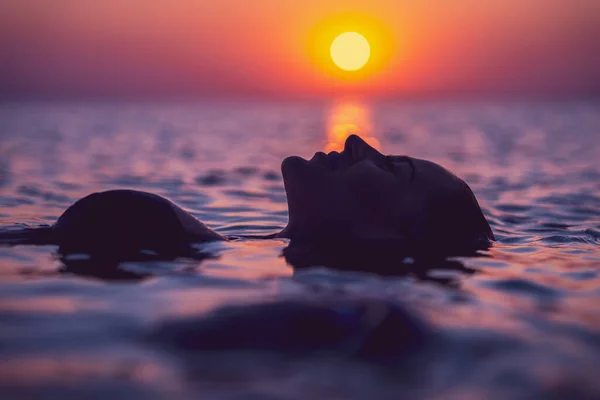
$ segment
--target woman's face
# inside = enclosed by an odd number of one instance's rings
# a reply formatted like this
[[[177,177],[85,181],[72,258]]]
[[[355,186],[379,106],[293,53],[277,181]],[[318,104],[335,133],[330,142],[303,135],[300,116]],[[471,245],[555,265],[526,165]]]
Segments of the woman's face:
[[[479,211],[479,206],[464,182],[446,169],[434,163],[405,156],[385,156],[370,146],[355,134],[346,140],[343,152],[316,153],[309,161],[295,156],[286,158],[281,165],[289,208],[289,224],[282,234],[293,239],[308,236],[314,237],[332,235],[369,240],[406,240],[408,235],[416,235],[425,228],[430,205],[447,198],[448,205],[455,201],[471,201]]]

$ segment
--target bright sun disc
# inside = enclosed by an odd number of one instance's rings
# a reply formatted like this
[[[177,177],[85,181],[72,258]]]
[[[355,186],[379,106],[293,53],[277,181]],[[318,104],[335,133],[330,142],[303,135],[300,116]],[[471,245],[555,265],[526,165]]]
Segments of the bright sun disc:
[[[345,32],[335,38],[331,45],[330,52],[333,62],[341,69],[347,71],[356,71],[360,69],[368,62],[370,55],[370,46],[366,38],[360,34],[355,32]]]

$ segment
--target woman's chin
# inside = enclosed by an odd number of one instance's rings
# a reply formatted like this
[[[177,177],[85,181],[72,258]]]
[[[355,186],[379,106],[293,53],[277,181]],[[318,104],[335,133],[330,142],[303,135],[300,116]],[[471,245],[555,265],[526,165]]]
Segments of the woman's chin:
[[[300,174],[302,170],[308,166],[308,161],[298,156],[292,156],[285,158],[282,162],[281,166],[281,170],[284,180],[292,179],[296,176]]]

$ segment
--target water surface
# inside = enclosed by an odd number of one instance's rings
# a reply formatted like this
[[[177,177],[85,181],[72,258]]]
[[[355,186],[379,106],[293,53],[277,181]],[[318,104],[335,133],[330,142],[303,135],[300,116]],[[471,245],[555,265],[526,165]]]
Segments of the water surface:
[[[284,240],[246,240],[210,244],[202,249],[214,256],[202,261],[128,263],[121,268],[128,273],[115,281],[78,273],[57,259],[55,246],[0,246],[0,385],[15,397],[160,398],[168,396],[218,398],[398,398],[399,394],[423,398],[560,398],[569,395],[591,398],[600,395],[597,373],[600,350],[600,105],[589,102],[524,103],[371,103],[344,101],[333,103],[74,104],[6,103],[0,105],[0,225],[5,231],[20,225],[52,224],[67,206],[90,192],[114,188],[132,188],[161,194],[176,202],[223,235],[260,235],[280,231],[287,222],[287,206],[278,164],[287,155],[311,156],[317,150],[339,150],[347,134],[359,133],[384,153],[405,154],[438,162],[464,178],[471,185],[499,241],[484,257],[454,260],[461,268],[441,268],[393,276],[335,271],[319,267],[295,270],[280,253],[289,244]],[[273,359],[265,355],[215,354],[198,360],[160,349],[139,339],[164,319],[203,314],[227,304],[323,294],[378,297],[401,304],[421,316],[444,342],[433,354],[422,355],[417,373],[381,369],[358,362],[291,357]]]

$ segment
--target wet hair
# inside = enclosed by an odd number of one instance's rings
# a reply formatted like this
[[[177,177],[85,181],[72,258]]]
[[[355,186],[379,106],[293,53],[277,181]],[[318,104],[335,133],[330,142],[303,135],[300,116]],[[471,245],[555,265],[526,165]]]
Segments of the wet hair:
[[[149,251],[167,257],[194,255],[195,251],[189,244],[193,242],[223,239],[215,233],[170,201],[157,195],[133,190],[119,189],[91,194],[77,201],[64,212],[53,226],[54,241],[59,245],[59,253],[64,255],[76,253],[84,253],[99,258],[122,259],[136,260],[140,253]]]
[[[439,247],[447,252],[460,254],[466,252],[484,249],[488,248],[495,239],[492,230],[481,209],[471,189],[464,181],[460,180],[460,190],[449,190],[428,200],[425,206],[424,228],[429,241],[435,241]]]

